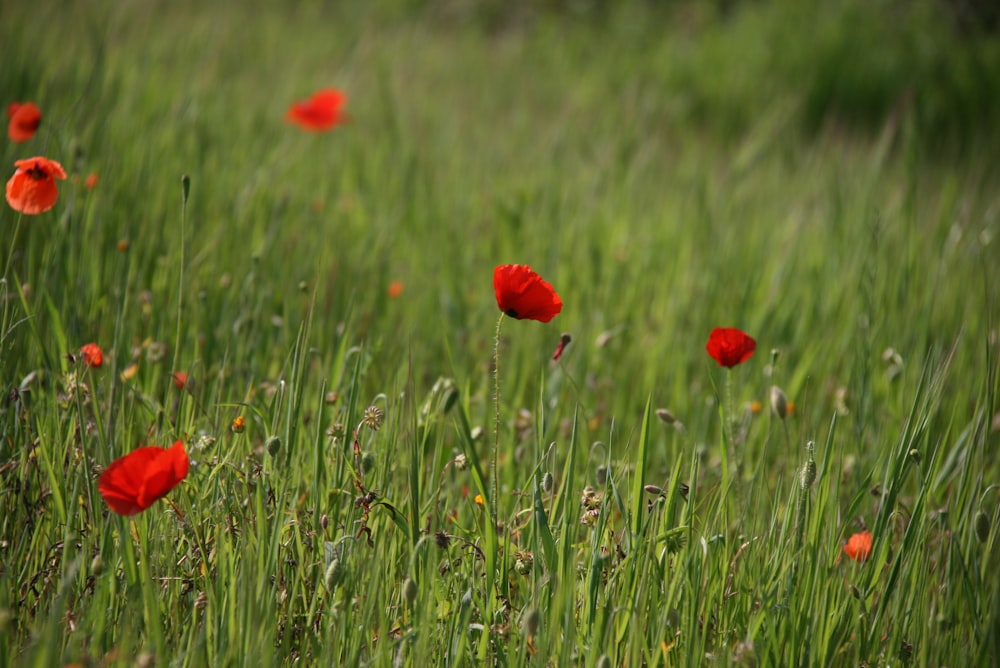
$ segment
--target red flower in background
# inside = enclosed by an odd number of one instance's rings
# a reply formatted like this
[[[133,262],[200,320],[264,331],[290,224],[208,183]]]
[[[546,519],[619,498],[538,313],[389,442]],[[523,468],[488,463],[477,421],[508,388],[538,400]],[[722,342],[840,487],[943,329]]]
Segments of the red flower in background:
[[[867,531],[862,531],[851,536],[843,547],[843,553],[849,558],[859,562],[863,562],[867,560],[872,550],[873,537],[871,533]]]
[[[99,346],[95,343],[88,343],[81,347],[80,353],[85,365],[96,368],[102,366],[103,362],[103,352]]]
[[[716,360],[719,365],[731,368],[744,362],[751,357],[757,345],[754,339],[739,329],[733,328],[714,328],[711,333],[706,345],[706,349],[709,355]]]
[[[519,319],[530,319],[542,322],[548,322],[562,310],[562,301],[551,285],[545,281],[527,265],[510,264],[496,267],[494,273],[494,287],[498,306],[502,312],[511,317]]]
[[[36,132],[41,122],[41,113],[38,107],[32,102],[23,103],[13,102],[8,106],[7,113],[9,121],[8,128],[8,134],[10,139],[15,142],[23,142],[32,138]]]
[[[151,446],[139,448],[126,455],[115,460],[100,476],[98,485],[100,493],[110,508],[120,515],[133,515],[146,509],[173,489],[186,477],[189,469],[189,460],[182,441],[178,441],[170,448]]]
[[[183,390],[187,387],[189,380],[188,374],[182,371],[177,371],[172,374],[172,379],[174,384],[178,389]]]
[[[303,129],[308,131],[319,132],[330,130],[345,121],[348,116],[342,111],[347,99],[343,92],[335,89],[322,89],[306,100],[294,103],[288,110],[286,114],[286,121],[299,125]]]
[[[49,211],[55,204],[58,197],[58,190],[55,179],[66,179],[67,175],[60,163],[41,157],[34,157],[29,159],[15,161],[17,169],[6,185],[6,200],[13,209],[22,213],[32,215]]]

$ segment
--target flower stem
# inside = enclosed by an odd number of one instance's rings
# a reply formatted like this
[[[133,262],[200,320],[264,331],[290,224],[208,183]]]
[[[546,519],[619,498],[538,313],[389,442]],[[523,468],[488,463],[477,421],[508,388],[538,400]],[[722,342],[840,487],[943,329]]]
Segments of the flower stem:
[[[727,368],[725,378],[725,395],[724,418],[724,425],[726,432],[727,447],[730,454],[730,459],[735,458],[734,421],[732,395],[732,371]]]
[[[495,334],[493,363],[494,387],[494,406],[495,410],[494,421],[494,440],[491,467],[493,477],[491,495],[492,518],[495,528],[497,519],[499,490],[498,461],[500,421],[500,396],[499,371],[500,333],[505,315],[502,311],[497,322]]]

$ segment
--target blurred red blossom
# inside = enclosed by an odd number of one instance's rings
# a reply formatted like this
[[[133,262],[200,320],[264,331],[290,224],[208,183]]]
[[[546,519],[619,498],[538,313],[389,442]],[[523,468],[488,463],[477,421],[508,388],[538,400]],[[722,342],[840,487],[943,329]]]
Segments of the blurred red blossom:
[[[21,103],[13,102],[8,105],[7,113],[9,121],[8,126],[8,136],[14,142],[25,142],[33,137],[41,123],[41,113],[38,107],[32,102]]]
[[[293,103],[286,113],[286,121],[296,124],[304,130],[315,132],[323,132],[331,129],[347,120],[347,115],[343,112],[343,108],[346,103],[347,97],[342,91],[335,89],[322,89],[305,100]]]

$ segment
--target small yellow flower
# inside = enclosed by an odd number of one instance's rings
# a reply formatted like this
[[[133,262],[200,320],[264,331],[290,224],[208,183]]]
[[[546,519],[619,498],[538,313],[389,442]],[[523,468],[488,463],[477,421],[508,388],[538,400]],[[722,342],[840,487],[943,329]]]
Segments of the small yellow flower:
[[[481,494],[477,494],[474,498],[475,503],[480,506],[484,506],[485,504],[484,498]]]

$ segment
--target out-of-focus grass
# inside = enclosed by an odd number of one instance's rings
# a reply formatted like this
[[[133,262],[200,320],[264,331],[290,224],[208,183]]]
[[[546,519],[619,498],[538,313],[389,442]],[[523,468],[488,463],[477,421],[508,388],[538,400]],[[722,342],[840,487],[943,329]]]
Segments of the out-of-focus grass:
[[[876,6],[859,24],[856,6],[740,5],[730,14],[699,5],[571,8],[413,4],[200,6],[186,2],[65,6],[45,2],[0,9],[0,91],[43,107],[43,129],[26,145],[2,144],[5,162],[38,154],[62,161],[71,175],[53,212],[24,220],[5,206],[0,216],[5,251],[0,364],[4,393],[0,447],[0,657],[12,664],[131,663],[143,655],[184,665],[433,662],[640,664],[716,661],[763,665],[996,662],[996,538],[996,291],[997,177],[990,123],[972,102],[954,117],[946,110],[950,81],[967,93],[992,66],[989,42],[957,41],[941,26],[922,43],[926,15],[906,16],[895,46]],[[486,494],[492,423],[493,266],[528,262],[558,289],[566,308],[553,323],[506,322],[501,343],[500,545],[488,556],[488,519],[473,498]],[[181,488],[132,521],[109,514],[95,488],[99,469],[140,444],[186,441],[195,465]],[[306,135],[281,120],[289,103],[327,85],[346,90],[351,121],[326,135]],[[713,326],[739,326],[758,338],[757,355],[731,372],[732,404],[723,407],[725,376],[703,349]],[[864,526],[876,535],[872,559],[838,562],[841,541]],[[65,356],[92,340],[107,351],[106,367],[88,370]],[[781,386],[796,406],[786,422],[767,413],[770,385]],[[799,482],[811,440],[819,476],[806,490]],[[358,424],[371,404],[386,414],[378,431]],[[560,365],[549,360],[563,330],[574,337]],[[651,418],[657,407],[670,408],[682,428]],[[722,424],[736,417],[736,443],[724,443]],[[182,391],[170,381],[175,369],[195,380]],[[191,175],[191,197],[183,207],[180,175]],[[92,170],[101,179],[93,191],[81,184]],[[229,430],[237,414],[246,418],[245,433]]]

